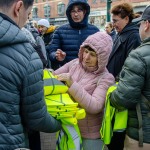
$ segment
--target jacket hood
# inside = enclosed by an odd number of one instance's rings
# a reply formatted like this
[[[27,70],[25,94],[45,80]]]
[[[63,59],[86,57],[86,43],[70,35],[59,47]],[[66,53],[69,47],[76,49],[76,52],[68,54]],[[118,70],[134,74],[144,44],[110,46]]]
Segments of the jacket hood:
[[[127,32],[131,30],[139,30],[139,28],[137,24],[133,23],[130,23],[126,25],[124,29],[123,29],[121,33],[123,33]]]
[[[86,26],[87,26],[88,22],[88,17],[90,13],[90,7],[87,1],[88,0],[69,0],[69,1],[66,11],[66,15],[71,26],[71,27],[76,28],[82,28]],[[71,17],[70,13],[73,6],[74,5],[76,4],[84,4],[86,9],[86,13],[83,20],[81,22],[77,23],[74,22]]]
[[[9,44],[13,45],[12,44],[28,42],[28,40],[24,34],[20,29],[19,27],[18,27],[14,24],[7,20],[6,20],[0,16],[0,47],[4,46],[8,46]]]
[[[135,32],[139,32],[139,28],[137,24],[133,23],[128,23],[130,24],[127,24],[123,30],[121,30],[123,31],[118,34],[123,36],[121,36],[121,40],[123,43],[126,39],[128,34],[131,33]],[[129,32],[130,31],[132,32]]]
[[[51,25],[48,29],[45,34],[51,33],[55,31],[56,27],[56,26]]]
[[[112,50],[112,44],[113,46],[112,38],[106,33],[102,32],[98,32],[94,34],[89,36],[82,44],[80,47],[79,54],[79,62],[82,63],[83,59],[83,55],[84,47],[87,46],[91,47],[96,53],[98,58],[98,69],[93,72],[96,74],[102,72],[106,69],[106,64],[107,66],[109,56]]]

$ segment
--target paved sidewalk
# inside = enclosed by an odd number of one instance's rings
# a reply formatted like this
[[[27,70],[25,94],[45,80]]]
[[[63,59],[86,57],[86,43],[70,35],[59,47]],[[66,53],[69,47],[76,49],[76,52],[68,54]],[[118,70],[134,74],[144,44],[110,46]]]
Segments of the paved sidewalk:
[[[41,140],[41,146],[42,150],[56,150],[56,133],[46,133],[40,132]]]
[[[41,144],[41,150],[56,150],[56,133],[46,133],[40,132]],[[105,146],[104,150],[108,150],[107,146],[106,148]]]

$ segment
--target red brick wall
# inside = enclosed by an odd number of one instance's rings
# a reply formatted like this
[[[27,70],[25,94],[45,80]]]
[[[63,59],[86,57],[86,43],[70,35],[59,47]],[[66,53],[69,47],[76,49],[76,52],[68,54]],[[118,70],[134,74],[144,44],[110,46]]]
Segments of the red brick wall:
[[[45,4],[49,4],[51,7],[51,14],[50,18],[55,18],[59,17],[57,13],[57,6],[59,2],[63,2],[67,8],[67,6],[69,0],[45,0],[45,2],[42,1],[44,0],[38,0],[38,3],[33,3],[35,4],[33,5],[38,7],[38,17],[40,18],[44,18],[44,6]],[[96,3],[92,3],[93,1],[94,0],[89,0],[89,3],[91,7],[91,10],[97,10],[102,9],[100,10],[106,9],[106,2],[100,2],[100,0],[97,0]],[[112,5],[114,5],[121,2],[130,2],[134,4],[134,6],[137,5],[142,5],[141,1],[142,2],[145,2],[147,5],[149,2],[149,0],[115,0],[117,1],[113,1]]]

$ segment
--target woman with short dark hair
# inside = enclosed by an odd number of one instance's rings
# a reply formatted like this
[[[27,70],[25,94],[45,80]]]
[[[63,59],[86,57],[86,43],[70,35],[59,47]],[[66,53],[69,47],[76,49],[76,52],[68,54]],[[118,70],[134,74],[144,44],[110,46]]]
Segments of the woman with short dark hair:
[[[115,37],[114,43],[111,54],[110,55],[107,67],[110,73],[112,73],[116,79],[117,80],[118,80],[119,74],[130,51],[136,48],[140,45],[141,42],[139,34],[139,27],[135,23],[131,23],[134,18],[135,17],[132,5],[131,5],[128,3],[120,3],[122,4],[115,5],[111,10],[113,26],[117,32],[116,39]],[[112,150],[122,150],[124,145],[125,132],[114,132],[112,140],[110,146],[109,144],[109,149]]]

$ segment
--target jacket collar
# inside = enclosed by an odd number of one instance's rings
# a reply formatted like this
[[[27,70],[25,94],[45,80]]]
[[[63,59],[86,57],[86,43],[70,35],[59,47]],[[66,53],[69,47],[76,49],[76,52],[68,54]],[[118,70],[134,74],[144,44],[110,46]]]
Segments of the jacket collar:
[[[144,39],[142,43],[145,43],[150,42],[150,37],[149,37],[145,39]]]
[[[19,26],[10,18],[6,15],[0,12],[0,16],[5,20],[9,21],[10,22],[19,28]]]
[[[133,23],[129,23],[122,31],[122,32],[117,34],[115,39],[113,47],[112,52],[110,55],[109,60],[110,62],[110,60],[116,52],[121,44],[125,42],[128,38],[129,36],[135,32],[138,32],[139,30],[138,26],[136,25],[138,24]]]

